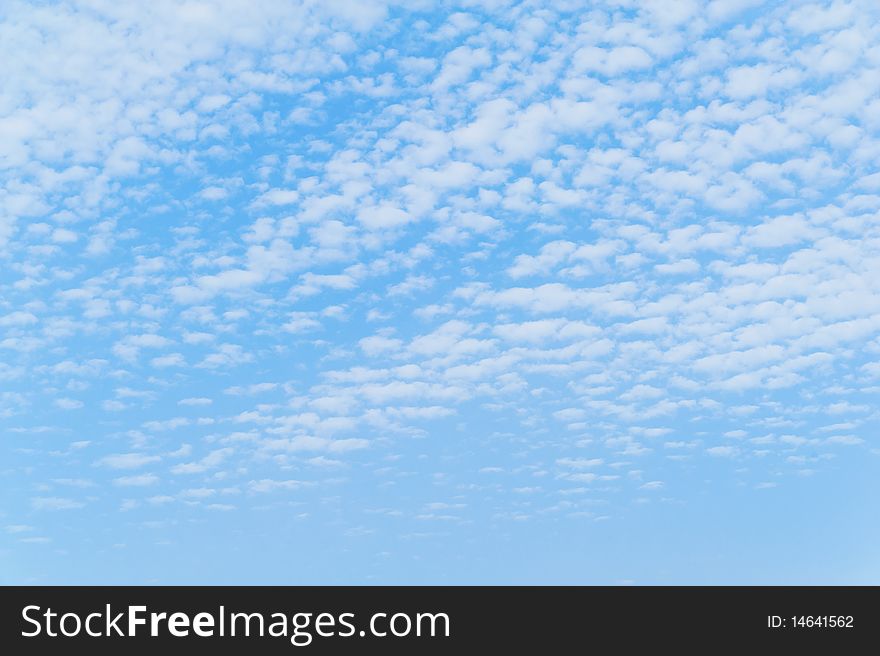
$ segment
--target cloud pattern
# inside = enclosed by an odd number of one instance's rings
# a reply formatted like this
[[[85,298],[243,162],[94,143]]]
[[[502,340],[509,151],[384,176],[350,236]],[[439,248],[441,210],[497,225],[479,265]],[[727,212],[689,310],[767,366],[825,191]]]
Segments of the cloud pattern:
[[[739,489],[743,504],[797,506],[785,490],[823,490],[875,461],[880,339],[880,8],[870,0],[772,3],[758,0],[555,2],[302,2],[70,0],[51,5],[10,0],[0,12],[0,255],[0,422],[4,435],[1,557],[9,580],[217,580],[218,562],[237,562],[248,581],[265,575],[245,563],[259,552],[280,580],[520,581],[512,565],[543,561],[522,580],[662,580],[660,564],[681,580],[686,567],[670,557],[641,573],[616,562],[601,573],[576,569],[581,561],[611,562],[617,535],[642,540],[659,533],[650,517],[683,517],[709,495]],[[133,568],[134,553],[155,554],[155,567]],[[486,575],[496,557],[511,570]],[[723,579],[718,562],[703,576]],[[566,562],[565,577],[547,561]]]

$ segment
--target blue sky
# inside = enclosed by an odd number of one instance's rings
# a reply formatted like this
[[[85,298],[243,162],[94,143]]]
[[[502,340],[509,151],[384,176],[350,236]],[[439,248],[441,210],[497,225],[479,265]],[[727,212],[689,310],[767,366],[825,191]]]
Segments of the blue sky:
[[[243,0],[9,2],[0,6],[0,435],[0,582],[14,583],[880,583],[877,432],[880,383],[880,9],[874,1],[774,3],[757,0],[557,2],[247,2]]]

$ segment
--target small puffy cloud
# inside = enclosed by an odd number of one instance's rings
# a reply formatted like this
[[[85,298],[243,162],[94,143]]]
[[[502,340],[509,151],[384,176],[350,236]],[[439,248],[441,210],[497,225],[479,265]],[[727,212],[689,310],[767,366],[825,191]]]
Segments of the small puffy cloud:
[[[566,468],[575,469],[585,469],[597,467],[604,463],[603,459],[597,458],[561,458],[556,461],[558,465]]]
[[[34,324],[38,322],[38,318],[33,313],[24,311],[15,311],[0,317],[0,327],[26,326]]]
[[[123,453],[121,454],[114,454],[106,456],[100,459],[97,464],[113,469],[136,469],[152,463],[158,462],[161,457],[140,453]]]
[[[272,189],[262,194],[255,202],[256,205],[288,205],[297,201],[299,197],[299,193],[295,190],[279,189]]]
[[[174,465],[171,469],[172,474],[196,474],[205,472],[218,466],[234,452],[234,449],[227,447],[219,449],[213,451],[198,461]]]
[[[734,457],[739,454],[739,450],[737,447],[729,446],[714,446],[705,450],[710,456],[728,458]]]
[[[73,499],[60,497],[36,497],[31,500],[31,505],[35,510],[48,511],[56,511],[75,510],[85,507],[84,503]]]
[[[74,410],[82,408],[85,404],[83,402],[75,399],[65,398],[55,399],[55,405],[60,408],[64,410]]]
[[[414,220],[407,212],[395,206],[386,204],[377,206],[363,208],[357,215],[358,221],[366,228],[370,230],[374,230],[396,228],[400,227]]]
[[[253,480],[248,484],[248,488],[251,492],[258,493],[270,493],[280,491],[294,491],[303,488],[309,484],[296,480],[283,480],[261,479],[259,480]]]
[[[150,365],[156,368],[181,367],[186,366],[186,362],[183,355],[179,353],[175,353],[157,357],[150,360]]]
[[[127,487],[135,487],[150,486],[159,482],[159,477],[153,474],[142,474],[138,475],[120,477],[113,479],[115,485]]]
[[[178,401],[178,405],[191,406],[207,406],[212,404],[213,400],[209,398],[203,397],[189,397]]]

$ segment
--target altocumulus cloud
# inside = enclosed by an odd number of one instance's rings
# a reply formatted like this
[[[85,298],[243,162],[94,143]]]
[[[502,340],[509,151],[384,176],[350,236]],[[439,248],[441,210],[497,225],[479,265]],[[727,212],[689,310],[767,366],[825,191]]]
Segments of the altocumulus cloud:
[[[84,549],[81,528],[100,546],[185,544],[181,558],[197,564],[212,562],[195,544],[237,549],[289,544],[322,558],[327,547],[350,567],[346,581],[384,568],[388,553],[415,563],[427,535],[480,556],[480,535],[507,539],[526,524],[535,536],[631,520],[631,507],[682,507],[704,490],[737,487],[763,499],[876,456],[880,291],[880,10],[876,2],[571,2],[333,3],[158,0],[149,4],[75,0],[52,5],[10,0],[0,16],[0,257],[0,421],[5,429],[3,521],[51,535],[52,549]],[[428,579],[455,568],[449,548]],[[89,471],[90,488],[63,486]]]

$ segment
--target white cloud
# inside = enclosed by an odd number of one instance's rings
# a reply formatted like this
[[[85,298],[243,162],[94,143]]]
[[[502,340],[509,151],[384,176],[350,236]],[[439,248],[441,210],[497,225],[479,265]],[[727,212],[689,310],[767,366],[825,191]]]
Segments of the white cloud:
[[[113,482],[119,486],[132,487],[137,487],[150,486],[155,484],[159,481],[159,477],[153,474],[143,474],[139,475],[128,476],[115,478]]]
[[[159,461],[160,457],[139,453],[126,453],[122,454],[114,454],[103,457],[98,462],[98,464],[114,469],[135,469]]]
[[[36,497],[31,500],[31,506],[36,510],[60,511],[69,510],[75,510],[85,507],[84,503],[73,499],[58,497]]]

